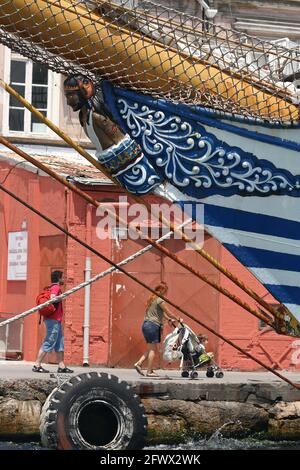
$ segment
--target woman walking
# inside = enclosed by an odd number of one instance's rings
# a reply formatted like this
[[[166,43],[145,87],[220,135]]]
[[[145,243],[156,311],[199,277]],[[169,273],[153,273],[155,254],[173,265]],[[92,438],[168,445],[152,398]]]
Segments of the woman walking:
[[[152,294],[148,299],[146,311],[142,328],[143,334],[148,347],[147,350],[134,365],[135,369],[140,375],[144,375],[142,369],[142,365],[147,358],[148,360],[148,365],[146,375],[148,377],[160,377],[153,371],[153,362],[158,351],[157,346],[161,341],[161,333],[163,325],[163,320],[166,319],[171,322],[173,326],[177,326],[175,322],[180,322],[181,320],[173,316],[167,309],[164,301],[159,295],[166,295],[168,288],[167,283],[162,282],[154,288],[156,294]]]

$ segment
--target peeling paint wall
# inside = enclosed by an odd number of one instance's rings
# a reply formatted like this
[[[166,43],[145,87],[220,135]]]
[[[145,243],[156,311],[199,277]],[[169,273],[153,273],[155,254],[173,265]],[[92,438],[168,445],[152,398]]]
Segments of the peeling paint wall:
[[[83,282],[86,256],[91,256],[93,276],[110,266],[74,241],[65,237],[60,232],[5,194],[0,192],[0,312],[19,313],[33,306],[38,292],[49,280],[51,269],[63,268],[65,273],[65,290]],[[127,270],[153,287],[160,279],[165,279],[170,286],[169,297],[197,317],[271,366],[292,370],[300,367],[300,340],[278,335],[274,332],[261,327],[257,319],[183,269],[167,258],[154,251],[125,266]],[[141,329],[148,293],[134,282],[127,279],[123,274],[117,273],[93,284],[91,289],[90,364],[107,364],[132,368],[133,361],[146,349]],[[88,241],[87,218],[87,203],[54,181],[17,167],[12,172],[5,183],[6,187],[52,218],[82,240]],[[67,363],[81,365],[83,360],[84,291],[82,290],[67,299],[64,304],[65,318],[65,355]],[[29,234],[28,281],[7,281],[7,234],[11,231],[19,231],[25,220]],[[167,246],[180,257],[197,269],[250,304],[257,307],[244,293],[195,253],[183,248],[181,241],[167,241]],[[118,243],[115,239],[99,240],[96,233],[96,227],[99,220],[92,208],[91,237],[92,246],[106,256],[118,261],[145,246],[145,242],[122,241]],[[264,297],[266,292],[259,282],[218,243],[206,235],[204,248],[250,287]],[[260,367],[208,332],[209,340],[208,349],[213,351],[222,367],[245,370],[255,370]],[[34,361],[44,334],[44,326],[38,326],[38,315],[32,315],[24,320],[23,349],[25,360]],[[100,201],[109,200],[117,201],[120,194],[115,190],[104,189],[90,194]],[[0,165],[0,182],[12,167],[1,160]],[[188,324],[197,332],[203,329],[188,319]],[[55,360],[53,353],[47,358],[51,363]],[[159,363],[167,367],[177,367],[176,363],[170,365]],[[265,296],[266,301],[272,301],[271,296]],[[165,334],[171,331],[166,325]]]

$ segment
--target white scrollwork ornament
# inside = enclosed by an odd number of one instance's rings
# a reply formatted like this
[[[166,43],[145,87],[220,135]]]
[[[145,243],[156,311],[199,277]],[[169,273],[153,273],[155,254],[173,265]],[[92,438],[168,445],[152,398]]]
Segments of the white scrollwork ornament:
[[[140,194],[147,193],[161,182],[160,178],[158,176],[148,172],[146,167],[142,164],[137,164],[130,170],[132,171],[128,172],[123,173],[122,178],[122,183],[129,191],[134,193],[136,192]]]
[[[248,194],[252,194],[256,192],[267,194],[285,189],[291,191],[295,186],[285,171],[276,168],[267,162],[263,161],[264,167],[258,158],[237,149],[223,145],[212,134],[208,134],[200,123],[197,123],[197,129],[201,129],[201,133],[193,128],[191,123],[183,120],[178,116],[166,116],[164,112],[151,109],[146,105],[141,105],[137,103],[128,103],[124,98],[119,98],[120,113],[131,133],[132,137],[138,139],[154,167],[163,170],[166,178],[179,188],[191,186],[195,188],[212,189],[229,189]]]

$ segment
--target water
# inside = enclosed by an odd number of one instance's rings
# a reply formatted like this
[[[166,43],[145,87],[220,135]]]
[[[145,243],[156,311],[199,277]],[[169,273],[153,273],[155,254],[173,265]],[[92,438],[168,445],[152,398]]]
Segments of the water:
[[[186,441],[185,443],[173,445],[162,445],[150,446],[145,449],[152,450],[300,450],[300,441],[279,441],[261,440],[250,438],[244,439],[224,438],[218,430],[214,435],[209,438],[191,439]],[[43,450],[39,442],[18,442],[20,443],[12,442],[0,442],[0,450]]]
[[[3,450],[41,450],[42,448],[39,442],[21,442],[15,443],[17,442],[12,442],[0,441],[0,451]]]
[[[246,439],[239,439],[218,437],[213,439],[211,438],[207,439],[189,440],[184,443],[179,445],[169,446],[161,445],[153,447],[149,447],[149,449],[164,450],[236,450],[300,450],[300,442],[292,441],[277,441]]]

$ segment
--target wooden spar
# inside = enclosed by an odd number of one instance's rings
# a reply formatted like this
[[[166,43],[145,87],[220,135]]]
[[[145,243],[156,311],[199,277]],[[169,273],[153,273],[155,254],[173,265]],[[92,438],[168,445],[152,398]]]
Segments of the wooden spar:
[[[254,291],[247,286],[209,254],[188,237],[183,231],[178,229],[173,224],[163,217],[161,213],[155,214],[150,205],[145,200],[138,196],[132,194],[124,188],[123,189],[126,193],[137,202],[144,205],[148,210],[153,212],[158,218],[160,222],[164,225],[171,231],[175,233],[187,243],[191,244],[192,248],[212,265],[263,307],[276,318],[282,320],[285,313],[278,312],[263,299]],[[117,185],[120,186],[119,182],[113,178],[111,176],[100,162],[94,158],[85,150],[77,144],[66,134],[40,112],[10,86],[0,79],[0,85],[20,102],[31,112],[35,115],[68,144]],[[198,276],[193,268],[183,262],[175,255],[170,252],[166,253],[164,247],[157,245],[157,249],[165,254],[184,267]],[[291,325],[295,330],[298,323],[295,317],[289,312],[291,319]],[[148,242],[152,244],[156,242],[147,238]]]
[[[0,189],[30,210],[54,226],[63,233],[77,242],[112,266],[113,266],[131,279],[136,282],[147,290],[155,294],[157,293],[151,288],[132,274],[128,272],[122,267],[118,265],[98,251],[77,237],[55,222],[7,189],[0,183]],[[300,385],[296,384],[273,369],[236,344],[201,321],[193,315],[163,295],[160,295],[165,302],[213,334],[252,360],[296,389],[300,390]]]
[[[162,44],[109,21],[99,15],[96,10],[89,12],[82,3],[74,4],[67,0],[38,0],[34,2],[25,0],[0,0],[1,26],[7,31],[40,45],[53,54],[75,62],[104,77],[117,75],[115,82],[145,90],[153,94],[159,91],[171,97],[175,80],[183,91],[188,87],[200,98],[206,93],[222,96],[225,100],[229,99],[243,107],[249,108],[263,118],[281,119],[289,121],[297,121],[299,117],[298,108],[286,100],[263,91],[258,87],[236,78],[212,65],[203,64],[200,59],[187,58],[177,50],[166,49]],[[90,56],[94,59],[88,64],[87,60]],[[49,42],[49,29],[53,31]]]
[[[191,267],[181,260],[179,258],[164,247],[163,247],[162,252],[166,255],[185,268],[189,266],[189,271],[205,282],[236,303],[241,307],[273,328],[275,327],[274,322],[260,312],[257,311],[224,288],[219,285]],[[49,168],[8,141],[3,137],[0,136],[0,142],[8,148],[49,175],[62,184],[80,196],[96,208],[101,207],[101,203],[100,203],[68,181]],[[107,206],[105,209],[109,216],[113,218],[124,226],[129,229],[128,223],[112,211],[111,212]],[[134,230],[154,247],[159,249],[160,245],[149,237],[145,237],[144,233],[136,227]]]
[[[293,95],[289,91],[260,79],[252,74],[246,73],[243,69],[243,73],[235,72],[231,70],[230,73],[230,77],[235,79],[242,80],[245,85],[247,84],[253,87],[253,82],[256,82],[258,89],[264,90],[265,92],[269,93],[270,91],[276,93],[281,94],[286,101],[292,102],[289,95]],[[198,63],[198,62],[207,67],[212,68],[212,63],[202,58],[192,56],[184,51],[172,46],[171,44],[166,44],[156,39],[156,44],[162,46],[166,51],[170,51],[174,54],[179,55],[189,61],[193,60]],[[129,30],[125,27],[123,27],[119,24],[111,23],[108,25],[113,29],[117,29],[118,33],[122,32],[128,34]],[[229,70],[220,68],[216,63],[213,67],[221,73],[229,74]],[[140,39],[140,35],[134,29],[130,30],[132,38]],[[80,17],[89,20],[89,16],[81,12]],[[128,12],[130,15],[130,10],[120,6],[119,10]],[[42,0],[51,5],[53,0]],[[151,40],[151,36],[143,33],[143,37],[147,37]],[[66,11],[73,13],[72,9],[66,7]],[[139,18],[138,22],[148,21],[142,18]],[[116,10],[110,6],[112,12]],[[103,24],[99,20],[94,22]],[[97,8],[93,13],[97,14]],[[77,6],[80,11],[80,7],[78,4]],[[100,2],[106,4],[108,2]],[[161,20],[157,21],[161,23]]]

